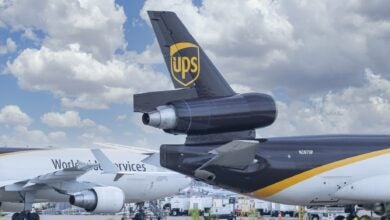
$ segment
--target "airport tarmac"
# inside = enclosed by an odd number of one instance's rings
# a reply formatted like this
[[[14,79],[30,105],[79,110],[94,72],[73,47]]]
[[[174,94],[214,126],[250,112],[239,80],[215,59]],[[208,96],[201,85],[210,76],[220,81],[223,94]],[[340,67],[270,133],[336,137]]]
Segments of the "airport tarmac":
[[[40,220],[121,220],[122,216],[117,216],[111,215],[113,216],[107,215],[40,215]],[[7,216],[0,218],[0,220],[11,220],[11,215]]]
[[[114,215],[41,215],[39,220],[92,220],[121,220],[122,216]],[[237,220],[252,220],[256,219],[267,220],[275,220],[279,218],[267,217],[268,216],[260,218],[246,217],[237,217]],[[170,216],[166,219],[169,220],[190,220],[193,219],[189,216],[185,216],[175,217]],[[0,220],[11,220],[11,215],[3,217]],[[283,220],[296,220],[299,218],[283,218]],[[202,217],[199,219],[203,219]]]

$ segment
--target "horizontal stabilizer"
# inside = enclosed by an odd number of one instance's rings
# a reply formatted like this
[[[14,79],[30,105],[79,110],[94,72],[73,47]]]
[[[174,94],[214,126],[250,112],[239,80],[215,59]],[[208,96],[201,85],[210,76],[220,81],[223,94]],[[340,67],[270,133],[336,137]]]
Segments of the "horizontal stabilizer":
[[[188,89],[183,89],[164,91],[152,92],[139,94],[135,94],[134,97],[133,103],[134,107],[134,112],[140,112],[144,113],[156,110],[156,107],[160,106],[165,105],[170,102],[180,100],[184,100],[196,98],[198,97],[195,89],[193,88],[186,88]]]

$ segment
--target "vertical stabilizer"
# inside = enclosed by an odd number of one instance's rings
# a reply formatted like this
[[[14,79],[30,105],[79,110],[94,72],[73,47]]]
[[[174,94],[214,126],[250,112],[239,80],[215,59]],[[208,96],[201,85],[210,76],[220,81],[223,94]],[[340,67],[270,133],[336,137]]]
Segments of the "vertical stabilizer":
[[[180,20],[175,13],[163,11],[148,11],[149,16],[155,33],[175,88],[195,87],[196,90],[199,97],[208,97],[231,96],[235,94],[232,89],[219,72]]]

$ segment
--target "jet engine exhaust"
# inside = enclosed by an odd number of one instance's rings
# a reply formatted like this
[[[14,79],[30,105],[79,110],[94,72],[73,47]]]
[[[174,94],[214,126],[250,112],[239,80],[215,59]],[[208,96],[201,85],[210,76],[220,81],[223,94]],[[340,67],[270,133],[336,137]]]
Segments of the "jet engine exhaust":
[[[177,117],[175,111],[175,109],[171,106],[167,105],[165,106],[159,106],[156,111],[148,112],[150,113],[145,113],[143,114],[142,119],[143,124],[162,129],[174,129],[177,123]]]

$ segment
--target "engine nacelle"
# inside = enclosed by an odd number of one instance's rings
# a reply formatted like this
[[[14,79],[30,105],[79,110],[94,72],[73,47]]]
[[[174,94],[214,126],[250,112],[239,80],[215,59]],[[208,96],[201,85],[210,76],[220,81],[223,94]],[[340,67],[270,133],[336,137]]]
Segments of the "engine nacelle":
[[[125,199],[125,196],[122,190],[116,187],[106,186],[108,187],[95,187],[91,189],[79,192],[74,194],[75,195],[70,196],[69,200],[70,204],[83,208],[88,212],[103,213],[115,213],[120,211],[123,207]]]
[[[275,121],[277,112],[275,103],[271,96],[264,94],[252,93],[246,94],[239,94],[227,97],[212,98],[208,98],[174,101],[163,106],[159,106],[156,111],[145,113],[142,118],[144,124],[162,129],[169,133],[198,134],[220,133],[225,132],[240,131],[264,127],[270,125]]]

